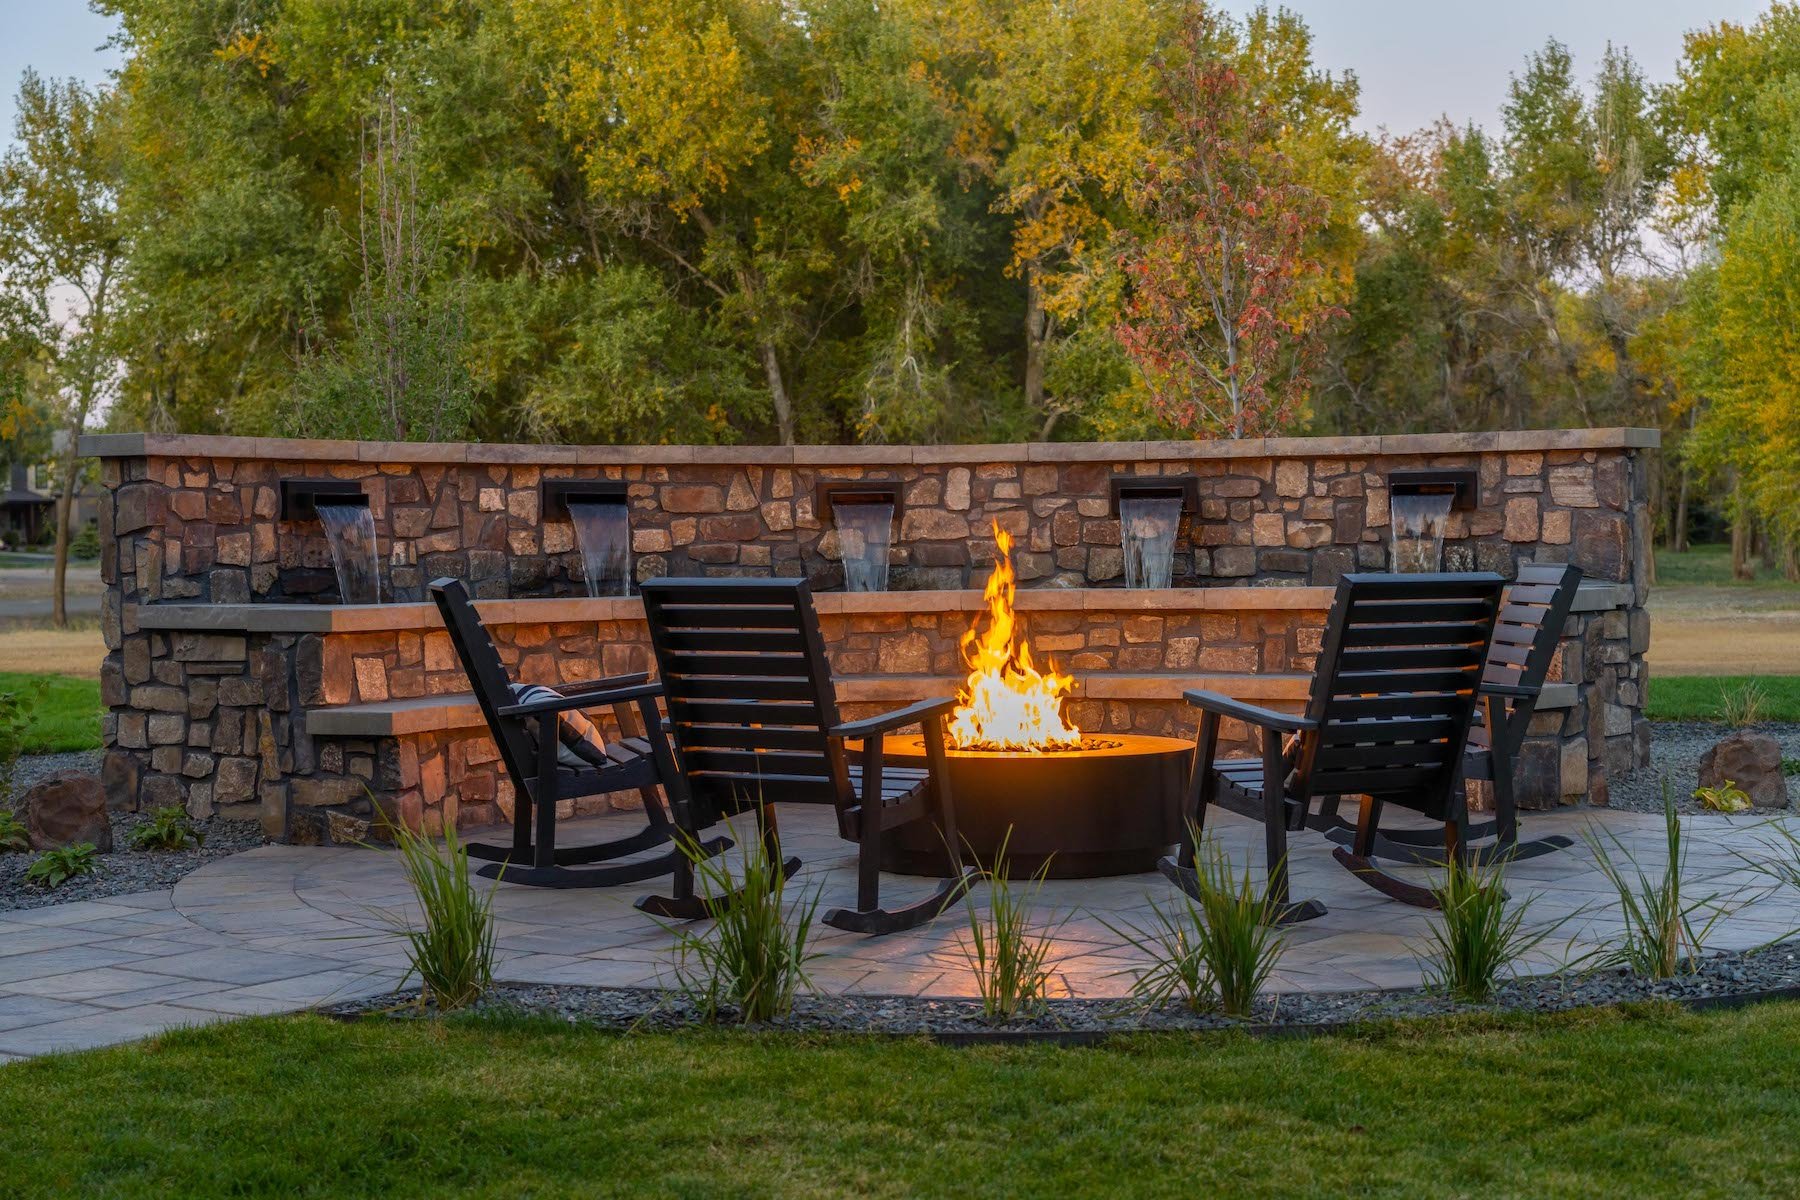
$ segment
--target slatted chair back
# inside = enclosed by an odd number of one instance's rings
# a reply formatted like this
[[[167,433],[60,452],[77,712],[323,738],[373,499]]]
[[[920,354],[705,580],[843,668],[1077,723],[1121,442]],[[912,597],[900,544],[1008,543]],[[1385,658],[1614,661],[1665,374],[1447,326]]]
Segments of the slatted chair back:
[[[1307,796],[1365,795],[1444,820],[1460,768],[1478,684],[1484,670],[1504,581],[1495,574],[1350,575],[1339,582],[1307,712],[1317,729],[1298,746],[1297,779]]]
[[[499,717],[498,708],[514,703],[511,681],[499,653],[478,616],[462,582],[451,579],[437,579],[428,586],[472,687],[478,704],[515,786],[529,791],[536,777],[536,741],[522,720]]]
[[[803,579],[658,579],[640,588],[673,738],[691,798],[728,813],[760,799],[852,805],[853,795],[842,745],[827,735],[840,722],[829,667],[809,587]]]
[[[1555,656],[1582,574],[1579,566],[1562,564],[1524,564],[1519,568],[1516,580],[1506,589],[1483,677],[1484,684],[1500,684],[1536,689],[1543,685]]]

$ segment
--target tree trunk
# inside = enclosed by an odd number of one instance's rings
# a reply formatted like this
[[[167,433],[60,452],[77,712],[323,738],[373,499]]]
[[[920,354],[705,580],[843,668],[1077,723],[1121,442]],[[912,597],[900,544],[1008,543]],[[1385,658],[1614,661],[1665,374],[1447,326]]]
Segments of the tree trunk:
[[[790,399],[786,388],[777,350],[772,342],[764,341],[761,345],[761,352],[777,420],[779,444],[793,446],[795,439],[795,429]]]
[[[1026,297],[1025,330],[1026,350],[1024,380],[1025,402],[1033,412],[1042,412],[1044,407],[1045,351],[1049,328],[1049,316],[1043,308],[1041,290],[1038,285],[1038,273],[1034,264],[1026,267]],[[1045,425],[1044,440],[1048,438],[1048,430],[1054,423],[1054,418]]]
[[[56,501],[56,532],[54,550],[52,623],[58,628],[66,628],[68,624],[66,600],[66,580],[73,504],[78,475],[77,443],[79,431],[71,434],[70,447],[63,464],[63,474]]]
[[[1690,472],[1684,458],[1680,473],[1674,517],[1669,538],[1669,548],[1678,553],[1688,550],[1688,515],[1690,484]]]
[[[1754,578],[1754,569],[1751,562],[1751,521],[1743,500],[1741,483],[1733,483],[1733,514],[1731,532],[1731,553],[1733,578],[1739,580],[1750,580]]]

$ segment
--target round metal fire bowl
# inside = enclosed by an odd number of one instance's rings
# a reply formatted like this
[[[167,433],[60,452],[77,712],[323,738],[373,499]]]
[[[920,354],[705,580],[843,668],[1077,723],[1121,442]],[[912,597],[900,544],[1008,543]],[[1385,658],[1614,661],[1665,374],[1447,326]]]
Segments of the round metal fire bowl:
[[[1009,878],[1028,878],[1046,866],[1049,878],[1087,878],[1149,872],[1180,834],[1180,810],[1193,750],[1192,743],[1162,736],[1093,735],[1101,747],[1042,753],[947,750],[948,770],[965,866],[974,858],[985,868],[991,865],[1010,826],[1012,833],[1007,848]],[[949,862],[934,822],[916,822],[884,834],[881,869],[902,874],[946,876]],[[884,760],[896,766],[925,766],[922,738],[899,734],[885,739]]]

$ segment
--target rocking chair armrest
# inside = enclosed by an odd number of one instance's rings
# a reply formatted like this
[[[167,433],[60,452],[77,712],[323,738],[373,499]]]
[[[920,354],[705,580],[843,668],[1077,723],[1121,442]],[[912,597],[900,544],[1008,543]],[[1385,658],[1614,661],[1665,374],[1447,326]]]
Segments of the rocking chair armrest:
[[[943,713],[954,706],[957,701],[953,696],[921,701],[891,712],[859,720],[841,723],[829,731],[830,737],[845,739],[864,739],[900,728]]]
[[[1536,701],[1540,696],[1543,688],[1495,682],[1483,682],[1478,686],[1477,695],[1519,700],[1527,699]]]
[[[632,672],[593,680],[576,682],[559,685],[551,689],[566,697],[588,694],[597,691],[636,686],[647,682],[649,678],[648,672]]]
[[[1253,726],[1285,733],[1296,733],[1315,728],[1315,722],[1305,716],[1282,713],[1256,705],[1250,704],[1210,691],[1196,689],[1184,691],[1184,697],[1187,702],[1206,711],[1220,716],[1233,718]]]
[[[584,709],[661,695],[663,690],[661,683],[648,683],[604,692],[597,691],[502,706],[495,713],[502,717],[524,717]]]

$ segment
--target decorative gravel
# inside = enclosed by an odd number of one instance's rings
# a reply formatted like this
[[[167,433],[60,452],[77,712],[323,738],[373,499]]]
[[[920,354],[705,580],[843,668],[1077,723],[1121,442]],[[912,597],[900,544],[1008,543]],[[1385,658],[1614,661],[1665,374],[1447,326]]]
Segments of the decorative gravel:
[[[130,832],[150,819],[148,814],[115,814],[112,819],[114,852],[97,856],[98,873],[69,880],[56,889],[46,890],[26,885],[22,876],[39,855],[32,853],[0,853],[0,911],[19,910],[166,889],[204,864],[267,843],[260,826],[253,822],[208,821],[195,823],[205,836],[203,847],[174,852],[132,850]],[[98,752],[22,757],[15,771],[14,795],[21,795],[32,783],[56,771],[71,769],[99,770]]]
[[[1651,727],[1652,762],[1649,767],[1610,781],[1609,803],[1612,808],[1644,812],[1661,812],[1663,786],[1665,779],[1681,813],[1703,813],[1707,811],[1691,796],[1697,784],[1700,759],[1713,745],[1736,730],[1723,724],[1706,722],[1656,722]],[[1765,724],[1751,727],[1751,731],[1773,737],[1781,744],[1784,757],[1800,759],[1800,724]],[[1789,776],[1789,796],[1800,797],[1800,778]]]
[[[1800,942],[1786,942],[1757,951],[1704,958],[1693,973],[1662,981],[1637,979],[1620,970],[1529,977],[1501,984],[1489,1003],[1472,1006],[1430,989],[1375,990],[1343,993],[1277,995],[1260,1002],[1254,1018],[1239,1020],[1178,1005],[1145,1011],[1120,1001],[1056,1000],[1034,1015],[1003,1023],[987,1022],[977,1001],[870,996],[801,995],[791,1014],[761,1027],[798,1033],[841,1032],[976,1040],[1159,1031],[1239,1029],[1272,1032],[1338,1028],[1372,1021],[1469,1013],[1543,1013],[1656,1000],[1696,1004],[1725,1003],[1800,988]],[[501,984],[471,1009],[477,1015],[542,1017],[603,1030],[674,1029],[702,1024],[700,1012],[680,993],[659,990]],[[383,1016],[406,1020],[434,1015],[413,990],[330,1006],[322,1011],[340,1017]]]

